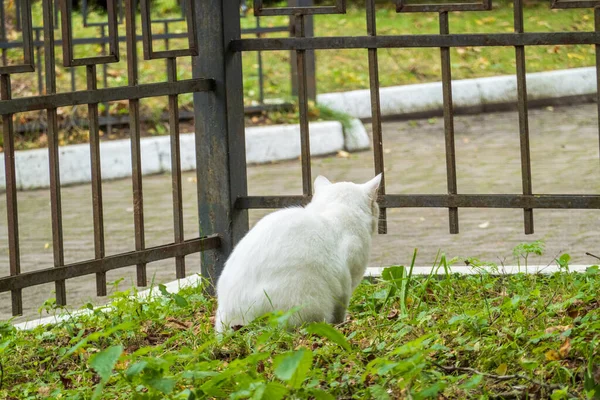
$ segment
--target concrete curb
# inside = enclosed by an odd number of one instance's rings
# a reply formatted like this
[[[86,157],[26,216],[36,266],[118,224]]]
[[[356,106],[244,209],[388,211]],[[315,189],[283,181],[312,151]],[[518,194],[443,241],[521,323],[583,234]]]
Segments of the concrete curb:
[[[527,74],[528,101],[542,103],[546,101],[568,98],[574,98],[594,95],[597,91],[596,71],[595,67],[589,67]],[[453,101],[455,109],[468,109],[478,111],[490,110],[502,105],[514,105],[517,101],[517,84],[515,75],[458,80],[452,82]],[[443,110],[442,87],[441,82],[380,88],[381,116],[423,115],[434,112],[438,113]],[[366,119],[371,118],[370,90],[357,90],[356,91],[322,94],[317,96],[318,102],[334,110],[345,113],[355,118]]]
[[[466,266],[449,266],[450,274],[471,275],[477,275],[486,271],[495,274],[508,275],[520,273],[537,274],[548,274],[559,272],[560,268],[555,265],[545,266],[541,264],[527,267],[514,265],[510,266],[499,267],[497,271],[493,271],[485,268],[474,268]],[[30,330],[42,325],[49,325],[54,324],[84,315],[88,315],[93,312],[88,309],[82,309],[66,314],[34,319],[14,325],[15,328],[21,330]],[[172,281],[164,285],[169,293],[176,293],[182,288],[199,284],[202,279],[197,273],[183,279]],[[444,272],[443,268],[421,267],[416,266],[413,270],[413,275],[424,275],[443,276]],[[139,292],[131,297],[142,299],[146,299],[155,296],[162,296],[157,287],[153,287]],[[369,267],[363,276],[367,279],[380,277],[384,267]],[[569,267],[569,272],[584,273],[590,265],[573,265]],[[105,311],[110,311],[112,306],[105,305],[96,308]]]
[[[300,134],[298,125],[278,125],[274,126],[252,127],[246,129],[247,162],[251,164],[264,163],[298,158],[300,154]],[[317,156],[335,153],[345,148],[353,151],[370,148],[370,141],[365,129],[359,120],[353,120],[351,127],[344,132],[341,122],[327,121],[310,123],[310,132],[311,154]],[[49,187],[49,166],[47,149],[36,149],[15,152],[17,189],[21,190],[43,188]],[[91,182],[90,148],[88,144],[61,146],[59,152],[61,181],[62,185]],[[127,140],[106,141],[101,143],[102,180],[123,178],[131,176],[131,141]],[[170,161],[170,140],[168,136],[142,138],[141,140],[142,160],[142,174],[146,175],[166,172],[171,170]],[[181,167],[183,171],[196,169],[194,133],[185,133],[180,135]],[[0,157],[0,190],[5,190],[4,153]]]

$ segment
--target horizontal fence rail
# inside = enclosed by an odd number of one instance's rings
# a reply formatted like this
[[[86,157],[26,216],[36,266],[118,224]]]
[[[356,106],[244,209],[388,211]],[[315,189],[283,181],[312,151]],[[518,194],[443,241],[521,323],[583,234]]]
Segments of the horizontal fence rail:
[[[475,34],[419,35],[339,37],[289,38],[241,39],[231,41],[231,49],[235,51],[262,51],[285,50],[311,50],[373,48],[425,48],[448,47],[479,47],[502,46],[534,46],[580,44],[600,44],[600,33],[594,32],[563,32],[545,33],[521,33]]]
[[[219,236],[214,235],[206,238],[192,239],[177,243],[147,248],[143,250],[108,256],[99,259],[84,261],[66,265],[56,268],[49,268],[20,274],[13,276],[0,278],[0,293],[24,288],[60,280],[68,279],[100,272],[105,272],[116,269],[178,257],[183,257],[187,255],[218,248],[220,244]]]
[[[396,0],[396,11],[416,13],[434,12],[438,14],[439,34],[377,35],[375,0],[366,0],[366,31],[364,36],[305,37],[301,34],[288,38],[254,38],[234,39],[229,43],[233,52],[259,52],[289,50],[301,55],[308,51],[317,50],[364,49],[369,61],[369,83],[371,103],[374,173],[384,173],[379,201],[382,211],[378,233],[385,233],[387,229],[385,210],[388,208],[431,207],[449,209],[449,232],[456,235],[459,231],[458,208],[519,208],[524,210],[524,230],[527,235],[534,232],[533,209],[600,209],[600,194],[553,194],[535,193],[532,180],[530,152],[525,48],[532,46],[567,45],[595,45],[600,85],[600,1],[553,0],[547,2],[549,7],[558,9],[577,8],[589,8],[595,22],[594,31],[584,32],[524,32],[524,0],[513,0],[514,25],[511,33],[451,33],[449,13],[477,11],[493,14],[492,0],[444,3],[434,1],[420,2],[409,0]],[[452,93],[452,74],[450,49],[457,47],[492,47],[514,47],[517,88],[518,132],[514,133],[520,144],[521,176],[523,190],[521,194],[462,194],[457,184],[457,165],[461,160],[456,158],[454,131],[454,107]],[[386,192],[381,114],[378,57],[378,48],[438,48],[440,52],[447,182],[447,194],[392,194]],[[302,170],[303,196],[240,196],[234,205],[239,209],[267,209],[303,205],[309,202],[311,197],[310,176],[310,153],[308,149],[308,127],[304,123],[302,111],[306,105],[306,97],[299,93],[300,124],[302,143]],[[262,1],[255,1],[255,15],[289,15],[296,19],[296,26],[302,26],[305,17],[315,14],[345,14],[345,1],[338,0],[335,6],[295,7],[266,7]],[[299,73],[299,88],[306,84],[306,77]],[[600,104],[600,93],[594,99]],[[299,60],[299,72],[304,68]],[[600,150],[600,142],[594,145]]]

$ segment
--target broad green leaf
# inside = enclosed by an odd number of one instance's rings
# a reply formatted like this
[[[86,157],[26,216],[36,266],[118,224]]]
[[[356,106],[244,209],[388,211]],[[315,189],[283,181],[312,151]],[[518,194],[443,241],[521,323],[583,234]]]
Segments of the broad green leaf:
[[[558,260],[557,261],[560,267],[564,268],[568,267],[568,264],[571,259],[570,255],[568,254],[562,254]]]
[[[297,388],[301,385],[312,365],[313,353],[309,350],[305,349],[301,349],[296,351],[282,354],[276,357],[274,361],[275,370],[274,371],[275,375],[280,379],[289,383],[292,387]]]
[[[552,399],[550,400],[558,400],[567,399],[569,398],[567,389],[557,389],[553,391],[550,398]]]
[[[161,377],[158,377],[145,380],[146,383],[153,388],[165,394],[171,393],[176,383],[175,379]]]
[[[148,364],[146,361],[140,361],[128,366],[130,367],[126,370],[125,375],[127,378],[131,378],[136,375],[140,374]]]
[[[275,382],[268,382],[262,396],[262,400],[280,400],[284,398],[288,393],[288,389],[284,386],[279,383]]]
[[[403,357],[407,357],[412,355],[420,351],[425,350],[433,334],[426,334],[416,339],[406,343],[393,351],[392,354],[394,354]]]
[[[473,389],[479,387],[480,384],[483,378],[483,375],[477,374],[471,377],[461,384],[459,387],[466,390]]]
[[[170,294],[167,290],[165,285],[163,284],[159,284],[158,286],[159,290],[163,296],[167,296],[167,298]]]
[[[369,386],[369,390],[371,395],[373,399],[378,400],[387,400],[391,399],[385,388],[379,385],[374,385],[370,387]]]
[[[445,382],[439,381],[441,382],[437,382],[421,391],[417,393],[412,397],[415,399],[426,399],[437,398],[438,393],[443,390],[446,386],[447,385]]]
[[[313,389],[309,392],[314,398],[316,400],[335,400],[336,398],[327,392],[323,390],[319,389]]]
[[[403,278],[405,274],[405,267],[403,266],[389,266],[391,267],[384,268],[381,274],[381,278],[385,281],[397,281],[403,279]]]
[[[364,382],[369,374],[375,374],[380,376],[384,375],[398,366],[398,363],[382,358],[377,358],[368,363],[361,379]]]
[[[174,294],[172,295],[175,302],[178,306],[184,308],[184,307],[188,307],[189,304],[185,298],[177,294]]]
[[[327,338],[341,347],[349,351],[351,347],[345,336],[329,324],[322,322],[316,322],[311,324],[307,327],[307,331],[310,333],[326,337]]]
[[[123,345],[115,345],[117,346],[112,346],[102,351],[91,356],[89,361],[90,365],[98,374],[104,381],[108,380],[117,361],[121,355],[123,351]]]
[[[586,274],[589,275],[594,275],[600,273],[600,266],[596,265],[595,265],[588,267],[586,270]]]

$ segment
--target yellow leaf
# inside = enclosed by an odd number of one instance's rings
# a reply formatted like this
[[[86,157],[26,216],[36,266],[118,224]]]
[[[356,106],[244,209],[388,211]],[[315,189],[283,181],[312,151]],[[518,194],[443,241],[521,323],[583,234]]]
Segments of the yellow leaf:
[[[49,243],[45,243],[44,245],[44,249],[48,249],[50,246],[50,244]]]
[[[547,361],[556,361],[561,359],[561,357],[559,353],[557,351],[553,350],[550,350],[546,352],[545,355]]]
[[[567,57],[570,59],[576,58],[575,59],[583,60],[586,58],[580,54],[574,53],[567,53]]]
[[[506,363],[501,363],[496,370],[496,373],[499,375],[505,375],[508,367]]]
[[[545,333],[549,334],[555,332],[564,332],[573,327],[570,325],[566,325],[562,326],[558,325],[559,326],[555,326],[549,327],[545,329]],[[553,110],[548,110],[551,111]]]
[[[559,352],[562,357],[563,358],[567,357],[571,347],[569,338],[566,339],[566,340],[561,347],[560,346]]]

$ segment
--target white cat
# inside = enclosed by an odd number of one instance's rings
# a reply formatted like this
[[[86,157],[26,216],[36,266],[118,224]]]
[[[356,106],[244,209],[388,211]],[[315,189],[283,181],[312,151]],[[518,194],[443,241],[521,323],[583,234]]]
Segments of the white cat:
[[[365,184],[356,184],[348,182],[332,183],[320,175],[314,182],[315,191],[311,202],[305,208],[297,207],[280,210],[265,217],[242,239],[231,254],[217,283],[218,307],[215,322],[216,333],[220,333],[232,326],[243,325],[268,312],[279,310],[285,311],[300,306],[300,311],[292,316],[288,322],[290,326],[298,326],[304,322],[323,321],[336,324],[344,321],[348,304],[353,291],[363,278],[369,257],[372,237],[378,227],[379,209],[376,199],[381,178],[380,174]]]

